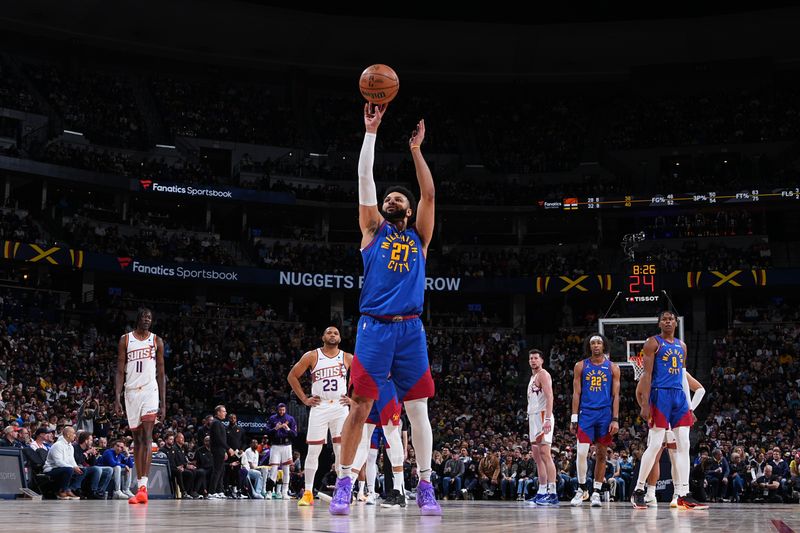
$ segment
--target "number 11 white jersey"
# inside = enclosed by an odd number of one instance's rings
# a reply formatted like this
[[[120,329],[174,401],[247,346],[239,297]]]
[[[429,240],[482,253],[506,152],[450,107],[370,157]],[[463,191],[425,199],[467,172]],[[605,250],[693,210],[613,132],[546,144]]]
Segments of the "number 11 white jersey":
[[[347,371],[344,360],[344,352],[340,350],[338,354],[333,357],[329,357],[323,354],[321,349],[317,349],[317,363],[311,371],[312,385],[311,392],[313,396],[317,396],[323,400],[338,400],[341,396],[346,395],[346,375]]]
[[[127,356],[125,389],[129,390],[146,388],[150,385],[157,385],[156,378],[156,335],[151,332],[145,340],[140,340],[135,337],[132,331],[127,334]]]

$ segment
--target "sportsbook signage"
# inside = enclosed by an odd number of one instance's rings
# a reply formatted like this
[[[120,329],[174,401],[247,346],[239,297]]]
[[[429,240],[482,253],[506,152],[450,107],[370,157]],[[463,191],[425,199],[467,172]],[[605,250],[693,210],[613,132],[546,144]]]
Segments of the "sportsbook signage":
[[[295,204],[295,199],[292,193],[260,191],[238,188],[195,186],[179,183],[156,181],[148,179],[131,180],[131,189],[150,194],[180,196],[178,197],[219,199],[236,200],[252,202],[280,204]]]

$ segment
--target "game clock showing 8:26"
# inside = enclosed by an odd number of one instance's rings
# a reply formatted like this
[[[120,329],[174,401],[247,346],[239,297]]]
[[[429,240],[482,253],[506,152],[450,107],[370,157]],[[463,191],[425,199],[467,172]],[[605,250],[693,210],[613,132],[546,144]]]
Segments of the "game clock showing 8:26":
[[[637,263],[629,265],[627,280],[627,291],[630,296],[655,296],[660,288],[657,265],[653,263],[646,263],[642,264]]]

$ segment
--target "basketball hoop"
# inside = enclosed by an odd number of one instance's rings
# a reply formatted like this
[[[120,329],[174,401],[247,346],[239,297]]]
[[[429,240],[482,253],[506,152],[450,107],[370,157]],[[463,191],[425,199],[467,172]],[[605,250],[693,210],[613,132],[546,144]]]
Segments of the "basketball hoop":
[[[634,372],[634,380],[639,381],[642,376],[644,372],[643,354],[640,352],[635,355],[629,357],[629,362],[630,362]]]

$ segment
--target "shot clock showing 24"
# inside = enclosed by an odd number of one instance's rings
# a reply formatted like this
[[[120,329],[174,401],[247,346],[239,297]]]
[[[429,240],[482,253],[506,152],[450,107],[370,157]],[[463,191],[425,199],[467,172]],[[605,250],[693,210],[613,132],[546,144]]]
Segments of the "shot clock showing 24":
[[[661,291],[661,286],[659,276],[659,268],[657,264],[653,262],[637,262],[628,264],[626,282],[627,294],[625,299],[630,302],[657,302]]]

